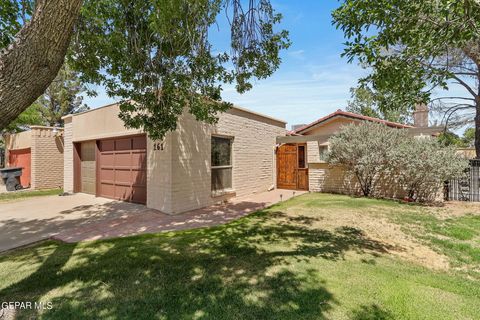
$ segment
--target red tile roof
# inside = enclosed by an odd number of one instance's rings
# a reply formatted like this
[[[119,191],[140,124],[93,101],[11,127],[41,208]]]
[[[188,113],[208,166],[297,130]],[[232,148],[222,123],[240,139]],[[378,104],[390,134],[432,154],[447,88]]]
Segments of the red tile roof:
[[[325,121],[337,116],[341,116],[349,118],[380,123],[384,124],[390,127],[402,129],[405,128],[413,128],[413,126],[394,122],[384,120],[372,117],[362,115],[350,112],[348,112],[338,109],[338,110],[309,124],[294,131],[297,134]]]

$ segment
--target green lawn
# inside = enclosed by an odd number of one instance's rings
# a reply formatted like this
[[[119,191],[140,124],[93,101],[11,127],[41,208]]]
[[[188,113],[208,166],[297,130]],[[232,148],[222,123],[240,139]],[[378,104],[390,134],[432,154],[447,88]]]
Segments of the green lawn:
[[[26,198],[43,196],[56,195],[63,193],[62,189],[55,188],[57,189],[37,190],[31,190],[33,191],[28,190],[12,192],[1,193],[0,196],[0,202],[13,201],[22,199]]]
[[[480,319],[480,278],[478,274],[479,231],[478,216],[466,215],[457,218],[443,219],[436,217],[434,209],[391,202],[321,194],[307,194],[226,225],[218,227],[76,244],[49,242],[0,256],[0,301],[52,301],[53,309],[39,314],[35,311],[23,311],[16,315],[20,318],[65,319],[337,319]],[[370,223],[380,219],[391,221],[397,231],[402,230],[425,245],[445,254],[452,262],[452,269],[433,270],[392,253],[393,245],[370,236]],[[437,244],[434,239],[470,246],[474,254],[464,253],[463,249]],[[465,254],[469,259],[458,259]]]

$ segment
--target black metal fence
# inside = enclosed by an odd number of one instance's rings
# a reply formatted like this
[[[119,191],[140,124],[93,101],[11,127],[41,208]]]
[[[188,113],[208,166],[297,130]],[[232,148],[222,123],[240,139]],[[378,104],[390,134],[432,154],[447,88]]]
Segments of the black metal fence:
[[[4,168],[5,164],[5,150],[2,148],[0,148],[0,168]]]
[[[475,202],[480,202],[480,160],[470,160],[470,166],[464,178],[449,181],[447,184],[447,188],[448,200],[468,201]]]

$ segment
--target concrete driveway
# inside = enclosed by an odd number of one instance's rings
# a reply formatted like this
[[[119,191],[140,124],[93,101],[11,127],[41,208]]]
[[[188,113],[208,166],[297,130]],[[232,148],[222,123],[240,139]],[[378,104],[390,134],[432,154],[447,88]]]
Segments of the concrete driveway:
[[[191,211],[177,215],[168,215],[141,205],[111,200],[81,193],[63,197],[57,196],[39,197],[16,201],[0,203],[0,252],[26,245],[50,238],[68,242],[103,239],[149,233],[196,228],[223,224],[291,197],[305,193],[300,191],[282,190],[275,190],[270,192],[264,192],[241,198],[237,198],[225,205],[218,205]]]
[[[37,197],[0,203],[0,252],[53,237],[63,231],[78,227],[87,225],[108,219],[112,219],[135,215],[149,211],[145,206],[111,200],[81,193],[68,196],[53,196]]]

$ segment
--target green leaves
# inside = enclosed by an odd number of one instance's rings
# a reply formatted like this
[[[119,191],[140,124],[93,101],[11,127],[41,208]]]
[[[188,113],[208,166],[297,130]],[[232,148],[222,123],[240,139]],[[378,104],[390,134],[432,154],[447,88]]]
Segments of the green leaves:
[[[20,30],[24,23],[28,21],[32,13],[34,2],[33,0],[25,0],[21,1],[11,0],[0,0],[0,48],[7,47],[13,40],[16,33]]]
[[[280,15],[276,14],[267,0],[254,1],[249,8],[242,9],[241,1],[231,0],[141,0],[137,1],[87,0],[84,4],[74,44],[69,55],[69,61],[75,69],[81,72],[83,81],[105,85],[108,95],[122,99],[120,117],[128,127],[141,128],[153,139],[161,139],[168,131],[175,130],[178,116],[187,110],[199,120],[211,123],[215,122],[217,113],[227,110],[229,104],[221,101],[222,83],[235,83],[238,91],[244,92],[252,88],[251,78],[263,79],[271,75],[280,65],[279,51],[289,46],[287,31],[275,32],[274,27],[280,20]],[[215,22],[222,9],[233,11],[231,53],[224,52],[216,53],[208,39],[208,30]]]
[[[350,63],[356,60],[364,67],[371,69],[371,74],[360,81],[361,85],[368,86],[379,97],[385,97],[379,100],[379,107],[384,113],[388,110],[399,110],[406,106],[410,107],[419,102],[427,103],[434,89],[447,89],[455,83],[462,86],[476,98],[478,94],[480,55],[480,2],[472,0],[459,1],[451,0],[421,1],[403,0],[346,0],[332,15],[335,26],[343,31],[347,40],[344,55]]]
[[[454,147],[447,147],[440,144],[435,138],[423,136],[419,137],[408,136],[407,130],[393,129],[381,124],[365,122],[361,124],[346,126],[329,140],[330,148],[328,159],[329,163],[337,165],[342,165],[356,177],[365,196],[383,196],[381,188],[388,186],[395,186],[399,190],[403,190],[409,198],[419,201],[434,201],[444,181],[460,176],[468,165],[467,161],[458,156]]]

